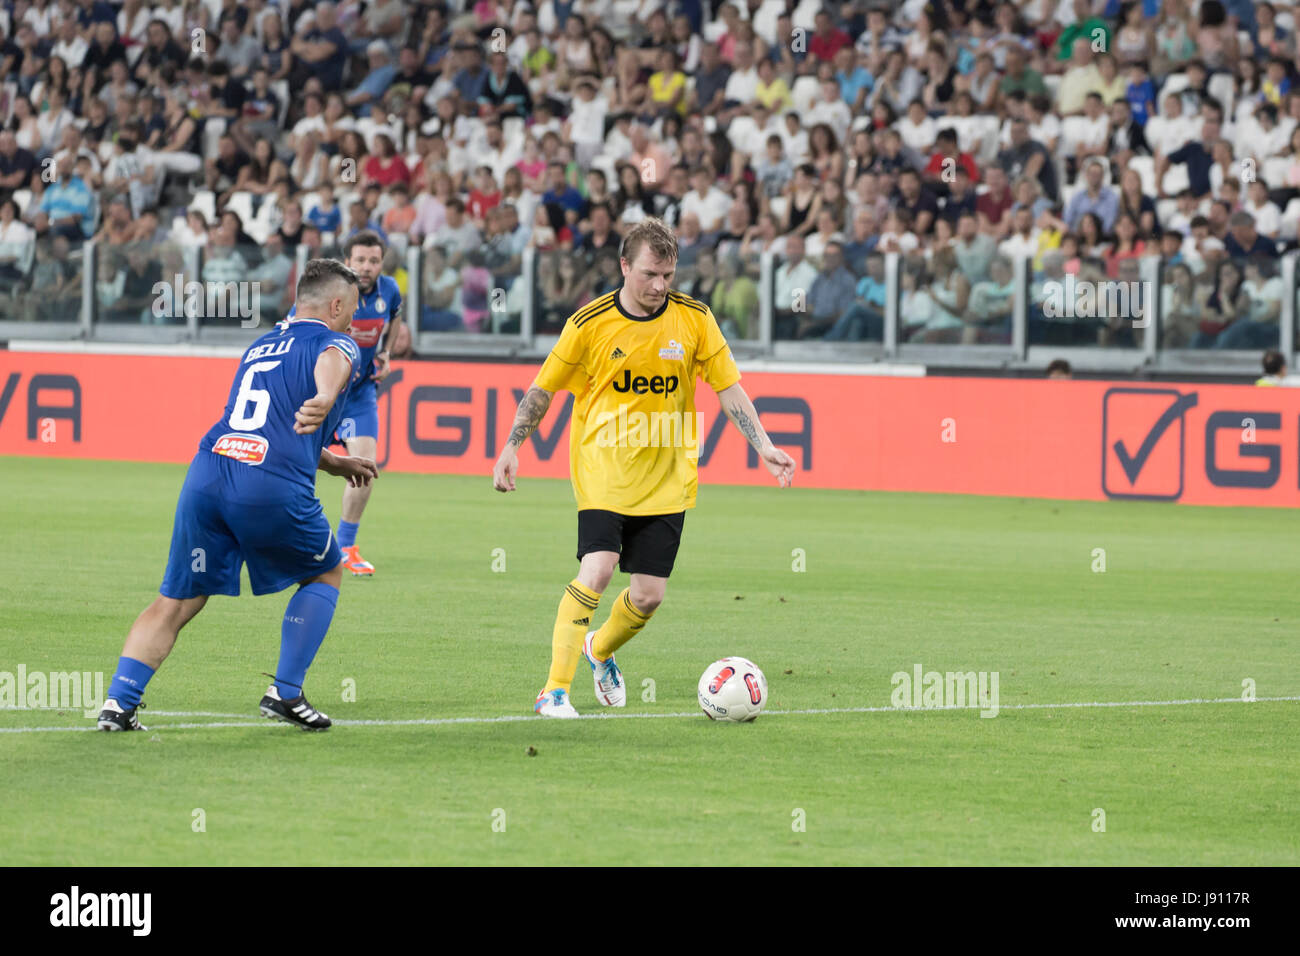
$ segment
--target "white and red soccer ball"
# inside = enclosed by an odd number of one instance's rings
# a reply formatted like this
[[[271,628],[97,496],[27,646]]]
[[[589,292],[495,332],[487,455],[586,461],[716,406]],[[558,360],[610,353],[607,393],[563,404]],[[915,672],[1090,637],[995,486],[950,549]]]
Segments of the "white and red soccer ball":
[[[767,680],[757,665],[745,658],[729,657],[714,662],[706,669],[698,682],[698,700],[701,708],[710,719],[722,721],[743,722],[753,721],[766,706],[768,694]]]

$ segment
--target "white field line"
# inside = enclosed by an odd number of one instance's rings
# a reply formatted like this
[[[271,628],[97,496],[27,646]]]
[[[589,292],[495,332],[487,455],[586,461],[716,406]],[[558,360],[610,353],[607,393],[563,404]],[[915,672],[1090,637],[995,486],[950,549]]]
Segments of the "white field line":
[[[1115,702],[1105,701],[1000,705],[997,711],[1014,710],[1184,706],[1215,704],[1232,704],[1300,701],[1300,696],[1258,697],[1255,701],[1244,701],[1238,697],[1210,699],[1200,698],[1169,700]],[[467,717],[411,719],[335,720],[333,725],[343,727],[432,726],[466,724],[492,724],[538,720],[535,715],[505,715],[494,717]],[[768,716],[789,716],[989,709],[979,704],[915,708],[886,706],[763,711]],[[281,726],[280,722],[264,721],[255,715],[233,715],[190,712],[155,711],[152,715],[188,717],[198,716],[241,717],[241,722],[172,723],[156,724],[148,729],[213,729]],[[697,718],[703,716],[701,711],[656,713],[599,713],[583,715],[576,719],[582,720]],[[0,734],[91,731],[97,729],[89,726],[58,726],[54,727],[34,727],[0,728]],[[144,715],[147,720],[151,715],[147,710]]]

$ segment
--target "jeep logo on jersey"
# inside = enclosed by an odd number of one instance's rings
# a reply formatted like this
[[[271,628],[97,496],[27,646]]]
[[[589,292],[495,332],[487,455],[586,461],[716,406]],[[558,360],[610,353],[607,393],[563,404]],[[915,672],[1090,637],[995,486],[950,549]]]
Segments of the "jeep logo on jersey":
[[[378,342],[385,323],[384,318],[365,318],[361,319],[353,318],[351,325],[351,335],[358,345],[364,348],[374,347]]]
[[[676,391],[680,379],[675,375],[666,377],[657,375],[652,377],[640,376],[633,377],[630,370],[625,369],[620,383],[617,379],[612,383],[614,390],[621,393],[631,392],[638,395],[647,393],[660,394],[671,394]]]
[[[263,462],[269,447],[269,441],[264,437],[228,433],[217,439],[212,448],[213,453],[227,457],[252,465],[258,465]]]

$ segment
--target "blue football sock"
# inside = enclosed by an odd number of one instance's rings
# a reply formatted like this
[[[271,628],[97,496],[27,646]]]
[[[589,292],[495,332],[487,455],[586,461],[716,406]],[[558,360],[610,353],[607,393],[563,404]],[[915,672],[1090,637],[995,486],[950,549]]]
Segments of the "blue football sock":
[[[313,582],[299,588],[289,601],[283,622],[280,658],[276,670],[275,686],[281,698],[287,700],[303,695],[302,687],[307,672],[329,628],[339,595],[338,589],[322,582]]]
[[[355,523],[340,520],[337,536],[340,547],[344,548],[352,546],[355,542],[359,527],[359,522]]]
[[[126,711],[138,706],[147,684],[156,671],[139,660],[121,656],[106,696],[115,699]]]

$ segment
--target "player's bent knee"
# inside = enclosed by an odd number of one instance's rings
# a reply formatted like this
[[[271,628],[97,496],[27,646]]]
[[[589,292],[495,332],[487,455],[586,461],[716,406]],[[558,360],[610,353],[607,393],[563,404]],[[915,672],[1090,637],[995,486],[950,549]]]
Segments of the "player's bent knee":
[[[607,589],[620,555],[616,552],[590,552],[583,556],[579,570],[578,579],[583,585],[599,593],[603,593]]]
[[[322,583],[327,584],[337,589],[341,587],[343,570],[346,564],[346,559],[342,559],[335,567],[312,578],[303,580],[298,583],[302,586],[313,583]]]
[[[666,587],[661,584],[645,584],[633,583],[629,588],[629,598],[636,609],[647,615],[654,612],[661,605],[666,593]]]

